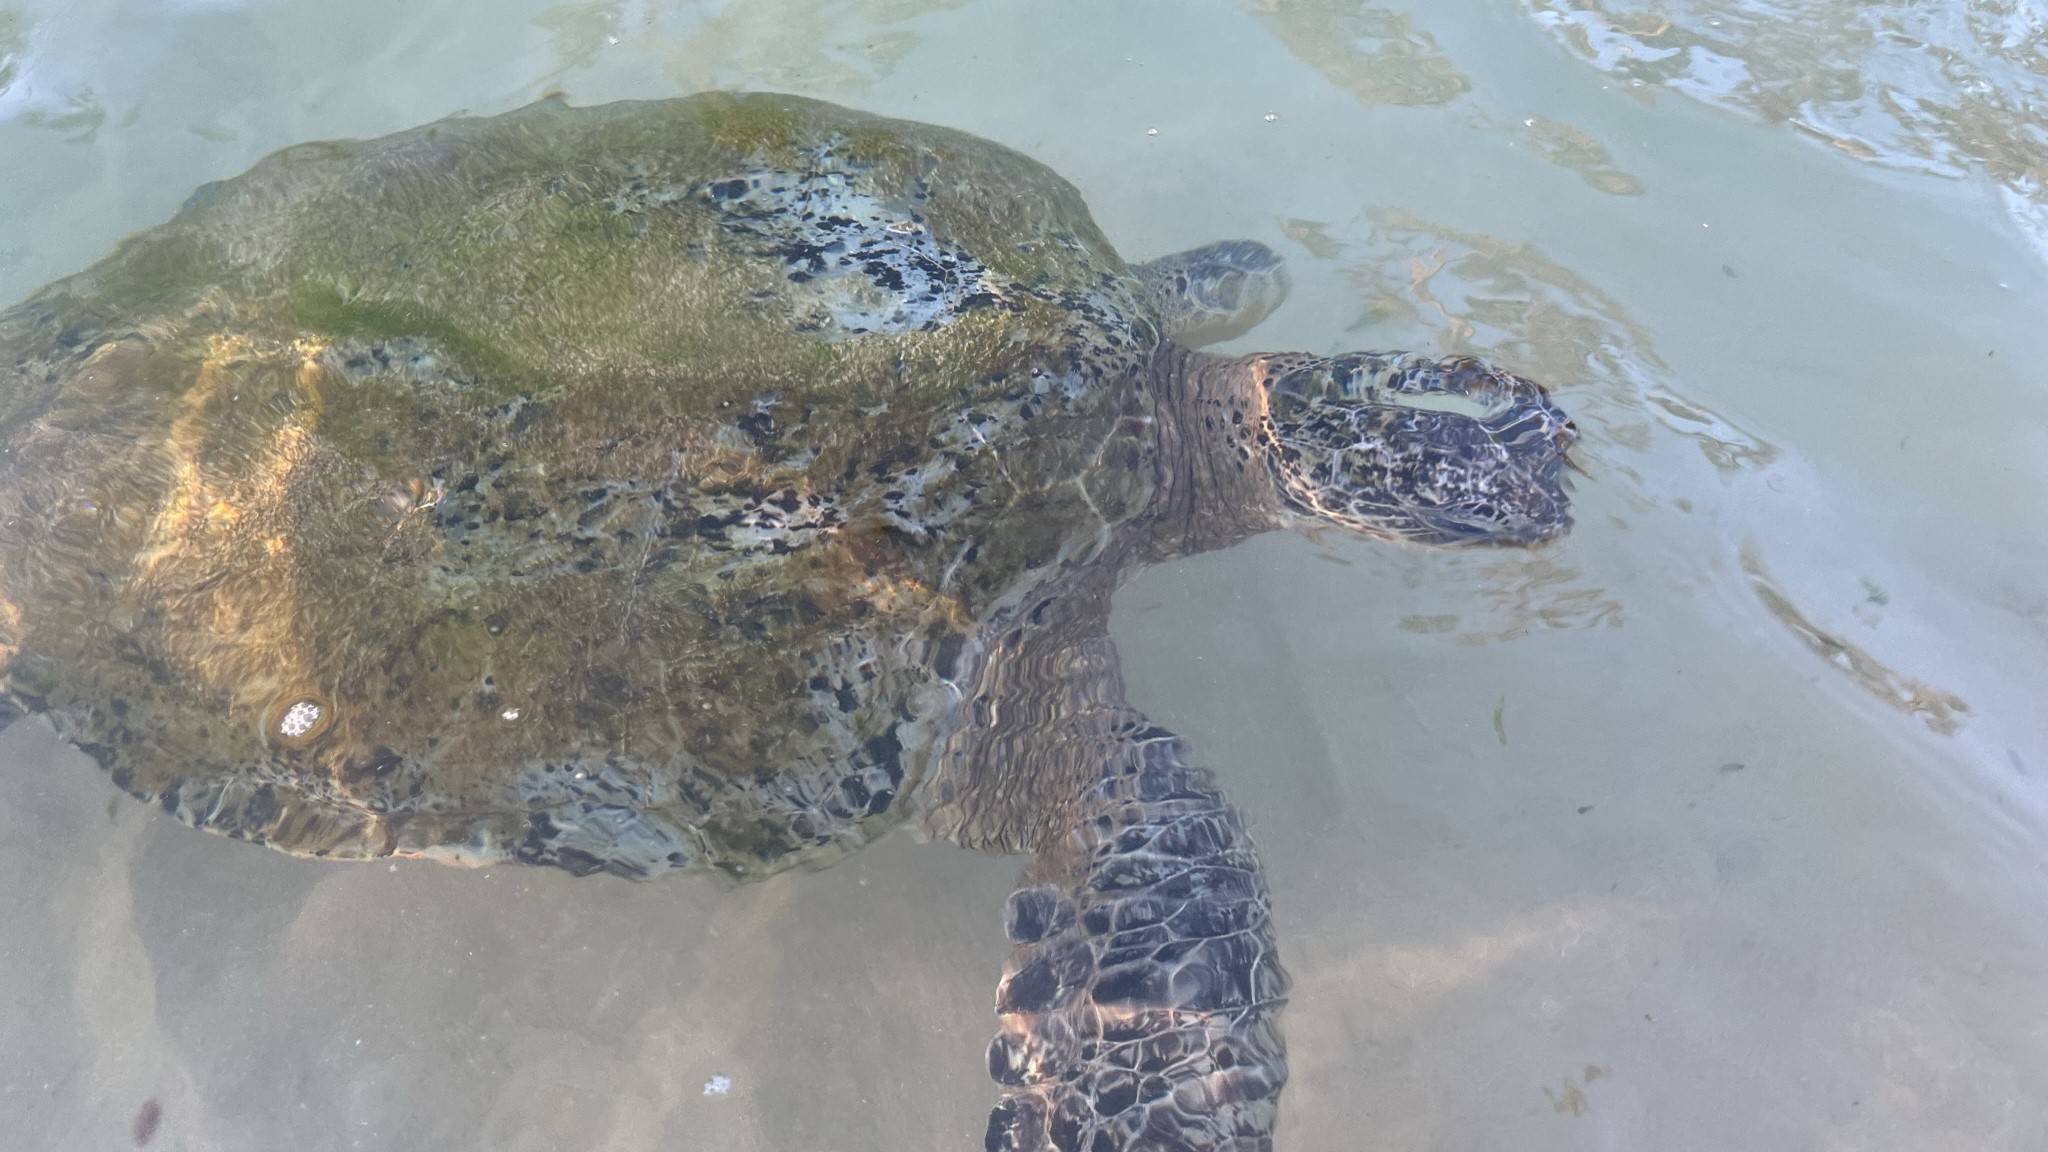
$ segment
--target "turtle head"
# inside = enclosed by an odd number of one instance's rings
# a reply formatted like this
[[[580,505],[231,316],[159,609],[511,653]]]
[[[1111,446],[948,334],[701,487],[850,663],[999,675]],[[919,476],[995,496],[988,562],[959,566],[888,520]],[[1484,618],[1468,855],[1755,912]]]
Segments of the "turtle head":
[[[1268,356],[1247,361],[1265,408],[1271,468],[1287,510],[1307,527],[1332,524],[1369,535],[1432,544],[1534,544],[1562,535],[1571,525],[1564,473],[1578,431],[1539,385],[1471,358],[1434,359],[1402,353],[1352,353],[1329,358]]]

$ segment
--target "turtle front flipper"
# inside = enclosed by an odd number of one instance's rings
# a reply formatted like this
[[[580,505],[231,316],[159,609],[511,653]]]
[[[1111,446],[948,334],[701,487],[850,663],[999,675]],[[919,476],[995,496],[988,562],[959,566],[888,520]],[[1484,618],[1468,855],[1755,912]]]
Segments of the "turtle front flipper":
[[[1144,284],[1149,302],[1162,327],[1165,336],[1188,348],[1196,348],[1244,335],[1282,304],[1292,286],[1281,257],[1265,245],[1248,239],[1215,243],[1133,266],[1131,272]]]
[[[1287,1066],[1277,1018],[1290,982],[1276,959],[1267,888],[1240,813],[1225,800],[1205,770],[1187,765],[1179,738],[1128,710],[1108,734],[1100,779],[1071,805],[1065,832],[1047,837],[1005,907],[1005,927],[1015,945],[997,994],[1001,1031],[989,1049],[989,1070],[1007,1096],[990,1114],[987,1152],[1117,1152],[1128,1149],[1185,1149],[1197,1152],[1268,1151]]]

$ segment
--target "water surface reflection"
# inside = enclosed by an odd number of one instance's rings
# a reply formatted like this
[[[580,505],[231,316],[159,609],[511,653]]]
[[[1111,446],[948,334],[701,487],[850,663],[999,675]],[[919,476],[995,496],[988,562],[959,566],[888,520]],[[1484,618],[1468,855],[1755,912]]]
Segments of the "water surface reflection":
[[[2048,261],[2048,12],[2029,0],[1957,0],[1945,3],[1839,3],[1805,0],[1787,4],[1712,0],[1523,0],[1534,19],[1587,62],[1646,94],[1660,88],[1800,130],[1860,160],[1952,178],[1982,173],[1998,183],[2013,220]]]

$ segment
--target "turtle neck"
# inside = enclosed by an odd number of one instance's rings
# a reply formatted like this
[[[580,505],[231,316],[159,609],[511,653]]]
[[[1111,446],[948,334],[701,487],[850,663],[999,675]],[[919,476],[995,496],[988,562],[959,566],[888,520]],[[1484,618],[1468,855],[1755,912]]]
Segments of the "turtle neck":
[[[1285,516],[1265,460],[1258,418],[1263,402],[1250,361],[1195,352],[1168,344],[1153,360],[1151,391],[1154,401],[1156,487],[1153,500],[1143,519],[1143,537],[1135,541],[1135,559],[1142,563],[1226,547],[1249,537],[1285,526]]]

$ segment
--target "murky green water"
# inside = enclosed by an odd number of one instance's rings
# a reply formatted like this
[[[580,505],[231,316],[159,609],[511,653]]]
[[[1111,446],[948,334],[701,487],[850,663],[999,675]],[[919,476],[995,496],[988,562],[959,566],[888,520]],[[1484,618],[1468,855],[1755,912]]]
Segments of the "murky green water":
[[[737,0],[728,4],[22,4],[0,10],[0,293],[10,303],[170,214],[192,189],[298,140],[383,134],[456,112],[497,113],[559,88],[580,104],[728,86],[788,90],[969,130],[1028,152],[1075,182],[1122,253],[1136,260],[1226,236],[1263,239],[1291,261],[1294,297],[1241,348],[1476,350],[1552,385],[1586,434],[1574,535],[1542,552],[1445,554],[1280,535],[1150,571],[1121,592],[1114,627],[1135,702],[1188,737],[1254,822],[1296,986],[1286,1025],[1294,1066],[1276,1142],[1281,1149],[2036,1149],[2048,1145],[2048,873],[2048,590],[2048,11],[2036,0],[1939,4],[1479,1],[1396,9],[1336,0],[1138,3]],[[982,1068],[1014,862],[895,837],[830,870],[731,890],[699,877],[640,884],[537,870],[318,865],[199,835],[117,796],[93,765],[31,721],[0,740],[0,1147],[129,1147],[145,1100],[159,1102],[152,1149],[848,1149],[976,1147],[994,1090]]]

